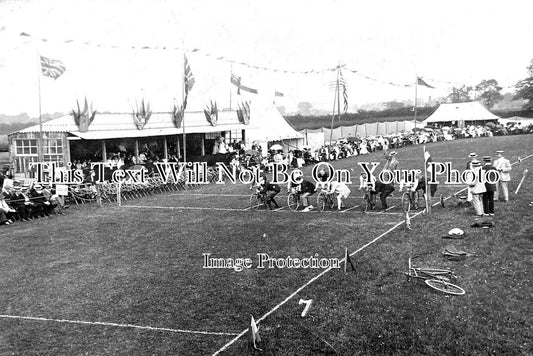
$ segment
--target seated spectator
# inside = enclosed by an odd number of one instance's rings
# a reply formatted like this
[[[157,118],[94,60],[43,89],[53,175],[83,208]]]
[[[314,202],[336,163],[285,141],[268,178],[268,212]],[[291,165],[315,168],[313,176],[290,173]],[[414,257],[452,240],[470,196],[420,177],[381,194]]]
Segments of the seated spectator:
[[[19,220],[23,220],[28,221],[32,218],[32,207],[31,203],[27,197],[23,195],[21,186],[17,185],[13,187],[13,192],[9,195],[10,204],[16,211],[16,215]]]
[[[32,190],[30,191],[29,196],[32,202],[34,209],[33,216],[36,217],[40,216],[41,217],[49,216],[52,210],[53,210],[53,206],[51,205],[50,201],[48,201],[43,193],[43,188],[41,184],[35,184]]]
[[[5,195],[2,193],[0,193],[0,225],[8,225],[13,223],[14,221],[14,217],[16,213],[16,210],[12,208],[6,203],[5,199]]]

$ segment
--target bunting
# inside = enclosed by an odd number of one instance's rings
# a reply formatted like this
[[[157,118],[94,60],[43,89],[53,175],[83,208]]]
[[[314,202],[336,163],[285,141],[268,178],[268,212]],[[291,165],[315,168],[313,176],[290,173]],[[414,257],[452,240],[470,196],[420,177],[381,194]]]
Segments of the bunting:
[[[216,126],[217,125],[218,117],[218,110],[216,102],[210,101],[210,107],[206,107],[204,110],[204,113],[207,120],[212,126]]]
[[[87,132],[88,128],[95,118],[96,112],[95,110],[92,110],[92,105],[90,106],[88,105],[87,98],[85,98],[84,107],[83,111],[81,111],[80,106],[77,100],[77,111],[72,110],[72,114],[74,118],[75,122],[78,127],[80,132]]]
[[[258,94],[258,91],[255,89],[250,88],[245,86],[241,84],[241,77],[238,77],[233,74],[231,74],[231,83],[237,86],[237,94],[240,95],[240,91],[241,89],[245,91],[249,92],[253,94]]]

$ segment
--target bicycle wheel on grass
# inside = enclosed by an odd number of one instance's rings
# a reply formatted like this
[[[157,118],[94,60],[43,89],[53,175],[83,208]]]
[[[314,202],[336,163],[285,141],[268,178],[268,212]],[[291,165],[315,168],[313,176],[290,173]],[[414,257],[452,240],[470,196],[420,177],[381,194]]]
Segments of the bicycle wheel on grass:
[[[465,290],[460,287],[445,281],[436,279],[427,279],[429,280],[425,280],[425,283],[432,288],[439,291],[450,294],[455,295],[463,295],[465,294]]]
[[[317,197],[317,207],[320,211],[324,211],[326,204],[326,193],[322,192],[320,192]]]
[[[258,210],[262,204],[262,200],[260,195],[257,193],[253,193],[250,197],[250,205],[251,209],[256,209]]]
[[[409,213],[411,207],[411,203],[410,192],[406,192],[402,194],[401,201],[402,211],[403,209],[404,213]]]
[[[362,209],[364,213],[368,212],[371,208],[370,195],[367,193],[366,192],[363,196],[363,200]]]
[[[287,197],[287,202],[288,206],[291,211],[295,211],[298,209],[299,205],[299,199],[298,195],[294,193],[290,193]]]
[[[332,194],[328,194],[327,196],[326,194],[326,205],[331,209],[333,209],[335,207],[335,203]]]

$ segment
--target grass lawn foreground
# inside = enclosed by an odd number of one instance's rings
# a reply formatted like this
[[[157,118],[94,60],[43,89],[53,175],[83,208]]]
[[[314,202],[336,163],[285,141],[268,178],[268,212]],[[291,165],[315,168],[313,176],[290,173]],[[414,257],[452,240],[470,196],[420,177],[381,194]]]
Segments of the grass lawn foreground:
[[[294,292],[320,273],[321,269],[256,268],[258,252],[281,258],[313,256],[343,258],[345,246],[351,253],[404,220],[396,191],[388,206],[396,206],[387,213],[362,214],[359,208],[347,212],[293,213],[284,209],[276,212],[247,210],[250,190],[241,184],[212,185],[174,194],[161,194],[125,202],[124,207],[87,205],[73,207],[64,215],[0,227],[0,354],[31,354],[94,355],[137,354],[212,355],[235,336],[204,334],[90,324],[8,318],[14,316],[135,325],[184,330],[237,334],[248,328],[251,313],[257,320],[269,313],[259,324],[263,352],[253,351],[247,334],[230,345],[221,355],[418,355],[533,355],[533,206],[533,156],[513,165],[509,203],[496,203],[493,229],[470,228],[475,219],[473,208],[459,205],[457,197],[446,200],[446,207],[435,206],[431,215],[420,214],[411,220],[412,230],[399,226],[352,257],[356,271],[345,274],[344,267],[327,272],[282,304]],[[484,157],[502,148],[512,163],[533,153],[532,135],[461,140],[427,145],[434,161],[450,161],[462,172],[470,151]],[[407,257],[417,254],[416,265],[453,269],[458,277],[457,283],[467,291],[462,297],[436,292],[418,281],[406,281]],[[333,166],[353,172],[349,207],[361,203],[358,180],[360,170],[357,161],[383,161],[381,152],[334,162]],[[252,258],[254,267],[241,270],[203,268],[203,253],[226,258]],[[422,168],[422,146],[398,149],[400,169]],[[461,261],[448,261],[441,255],[444,246],[451,244],[475,255]],[[465,239],[450,240],[441,238],[454,226],[466,231]],[[464,187],[439,186],[438,195],[450,196]],[[301,316],[300,298],[314,300],[306,317]],[[529,172],[518,195],[513,195],[526,168]],[[287,201],[280,195],[281,206]],[[310,166],[303,172],[309,176]]]

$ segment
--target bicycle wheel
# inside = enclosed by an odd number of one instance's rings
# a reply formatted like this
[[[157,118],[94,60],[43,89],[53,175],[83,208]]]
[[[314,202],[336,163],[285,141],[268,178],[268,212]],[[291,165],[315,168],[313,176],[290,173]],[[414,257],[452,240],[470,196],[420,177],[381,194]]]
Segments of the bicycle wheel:
[[[258,210],[262,204],[262,200],[259,194],[257,193],[252,193],[250,197],[250,205],[251,209],[256,209]]]
[[[290,193],[287,197],[287,202],[288,206],[291,211],[295,211],[298,209],[299,205],[299,199],[298,195],[294,193]]]
[[[333,195],[332,194],[328,194],[327,197],[327,204],[330,209],[333,209],[335,207],[335,203],[333,197]]]
[[[362,209],[364,213],[368,212],[371,208],[370,195],[367,193],[366,192],[363,196],[363,200]]]
[[[320,192],[317,197],[317,207],[320,211],[324,211],[326,203],[326,195],[324,192]]]
[[[450,294],[457,295],[463,295],[465,294],[465,290],[460,287],[445,281],[436,279],[427,279],[429,280],[425,280],[425,283],[432,288],[439,291]]]
[[[424,198],[423,194],[421,195],[420,195],[418,190],[416,190],[413,195],[413,207],[416,211],[420,206],[425,206]]]
[[[401,201],[402,211],[403,209],[404,213],[409,213],[411,205],[411,203],[410,192],[406,192],[402,194]]]

